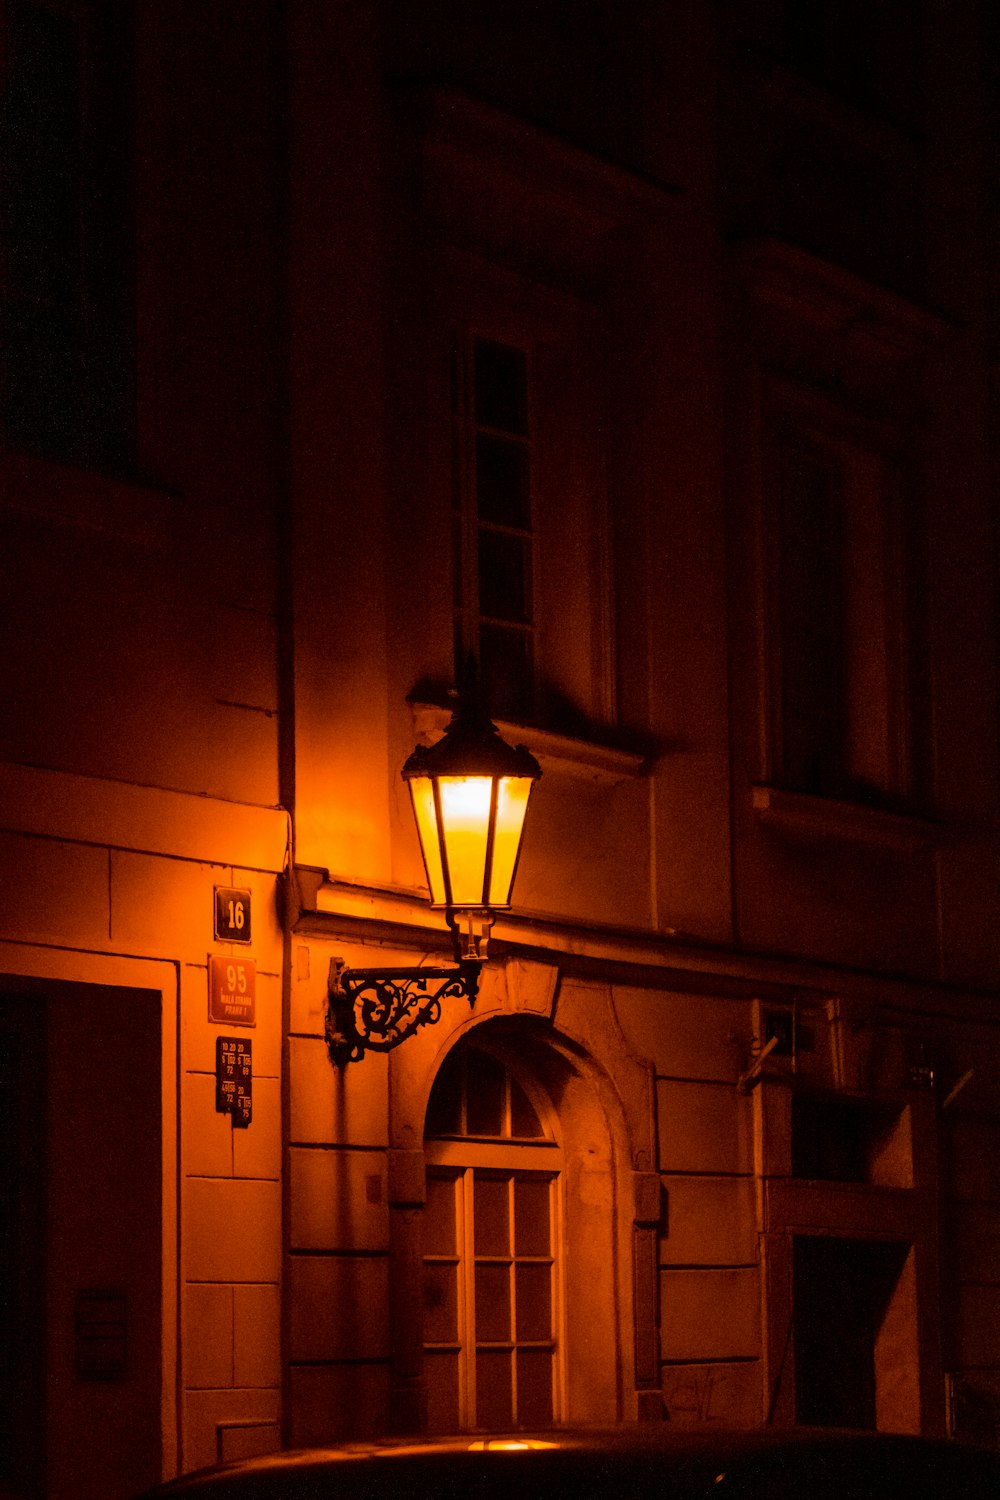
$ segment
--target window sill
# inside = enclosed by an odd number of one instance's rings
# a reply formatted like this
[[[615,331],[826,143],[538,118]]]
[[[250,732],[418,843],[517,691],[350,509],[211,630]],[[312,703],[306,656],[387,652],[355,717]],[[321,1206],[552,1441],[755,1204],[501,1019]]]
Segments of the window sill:
[[[139,483],[131,482],[15,450],[0,450],[0,492],[3,496],[2,508],[47,525],[110,535],[132,545],[164,551],[170,544],[179,500],[176,495]]]
[[[940,826],[928,820],[814,795],[788,791],[769,785],[757,784],[752,787],[752,807],[762,822],[781,830],[865,845],[900,853],[911,854],[933,847],[941,838]]]
[[[646,762],[645,754],[580,739],[527,725],[496,719],[495,723],[502,737],[511,743],[525,745],[537,759],[543,771],[599,785],[610,786],[635,778],[642,772]],[[431,744],[443,735],[451,719],[451,709],[437,704],[421,702],[410,702],[415,733],[419,743]]]

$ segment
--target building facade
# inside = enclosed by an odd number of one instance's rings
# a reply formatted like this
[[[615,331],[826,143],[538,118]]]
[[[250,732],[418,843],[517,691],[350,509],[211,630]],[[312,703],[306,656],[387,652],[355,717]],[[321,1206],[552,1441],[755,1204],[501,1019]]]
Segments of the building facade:
[[[4,1138],[0,1490],[19,1496],[117,1495],[214,1459],[370,1434],[645,1420],[738,1426],[801,1422],[1000,1438],[998,755],[995,178],[991,18],[976,4],[705,3],[469,6],[309,0],[3,0],[0,510],[4,534],[0,984]],[[499,729],[540,761],[511,914],[498,919],[476,1003],[453,997],[398,1049],[339,1064],[327,1046],[330,968],[439,964],[451,943],[428,894],[400,767],[447,726],[458,668],[472,655]]]

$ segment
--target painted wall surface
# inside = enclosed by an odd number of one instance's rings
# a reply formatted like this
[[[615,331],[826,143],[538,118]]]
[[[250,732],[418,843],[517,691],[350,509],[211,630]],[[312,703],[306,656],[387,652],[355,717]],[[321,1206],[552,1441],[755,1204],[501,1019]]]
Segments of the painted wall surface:
[[[281,1078],[282,935],[275,888],[288,842],[288,817],[279,810],[273,367],[274,300],[272,51],[267,14],[239,28],[199,7],[151,5],[121,18],[108,64],[130,70],[131,315],[135,330],[133,450],[128,465],[111,474],[5,444],[0,450],[0,508],[3,530],[2,920],[4,995],[22,993],[48,1017],[42,1072],[48,1078],[50,1161],[40,1203],[57,1236],[45,1258],[50,1330],[47,1351],[39,1348],[40,1327],[24,1330],[36,1381],[2,1483],[26,1494],[130,1494],[170,1472],[277,1443],[280,1434]],[[72,1337],[78,1297],[103,1288],[127,1294],[124,1366],[103,1382],[81,1372]],[[209,954],[254,962],[258,1005],[253,1028],[209,1023]],[[216,1036],[252,1039],[254,1119],[246,1131],[215,1110]],[[248,947],[215,939],[215,887],[249,890],[254,940]],[[74,38],[88,67],[96,41],[84,6]],[[48,1415],[43,1458],[35,1441],[41,1406]]]

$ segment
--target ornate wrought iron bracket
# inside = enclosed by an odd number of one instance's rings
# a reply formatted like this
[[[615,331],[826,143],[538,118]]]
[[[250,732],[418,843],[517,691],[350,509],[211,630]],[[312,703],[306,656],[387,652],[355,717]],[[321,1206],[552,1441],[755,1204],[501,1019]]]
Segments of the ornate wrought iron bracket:
[[[330,964],[325,1034],[331,1058],[338,1067],[361,1059],[367,1051],[390,1052],[421,1026],[435,1023],[441,1015],[441,1000],[463,996],[474,1004],[482,965],[480,960],[463,960],[456,967],[426,968],[415,967],[362,970],[349,969],[342,958],[333,958]]]

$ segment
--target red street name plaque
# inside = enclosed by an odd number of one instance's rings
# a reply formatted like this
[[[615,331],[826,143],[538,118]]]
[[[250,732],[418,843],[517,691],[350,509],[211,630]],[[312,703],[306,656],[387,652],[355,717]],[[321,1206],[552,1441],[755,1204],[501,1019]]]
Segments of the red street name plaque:
[[[209,1022],[255,1026],[255,965],[252,960],[219,955],[209,955]]]

